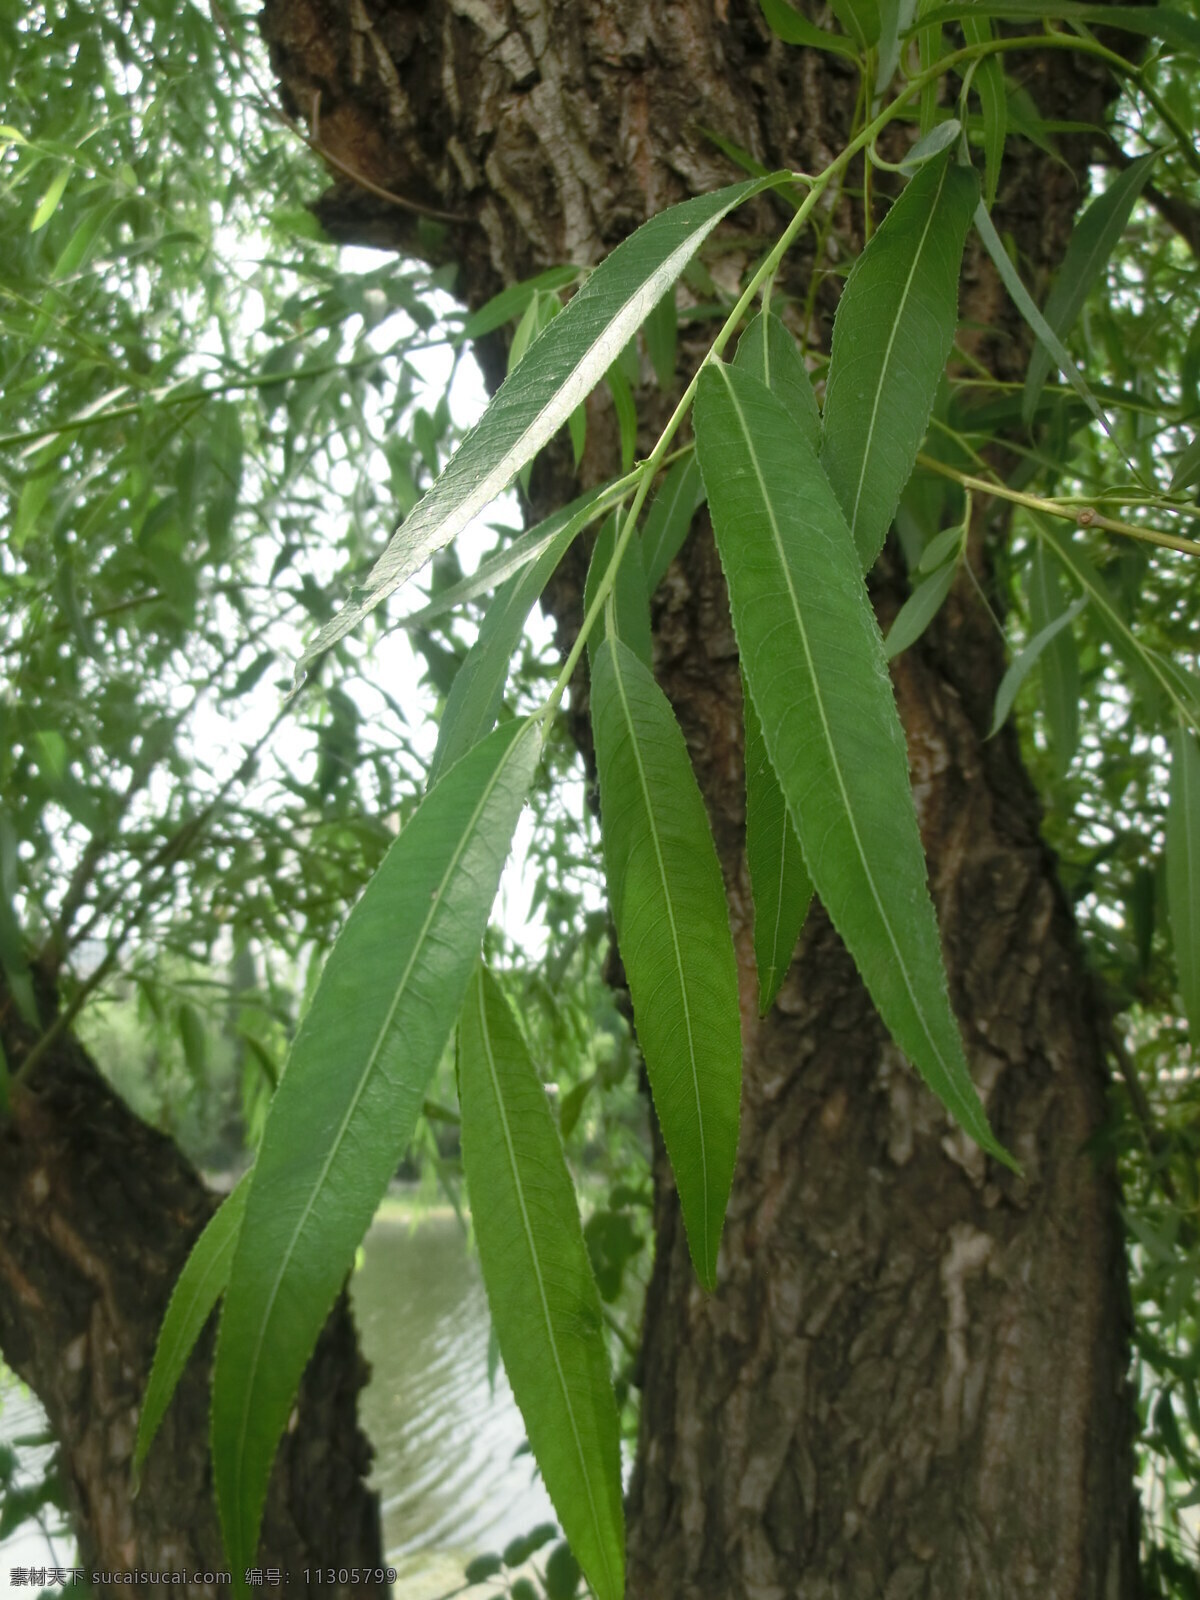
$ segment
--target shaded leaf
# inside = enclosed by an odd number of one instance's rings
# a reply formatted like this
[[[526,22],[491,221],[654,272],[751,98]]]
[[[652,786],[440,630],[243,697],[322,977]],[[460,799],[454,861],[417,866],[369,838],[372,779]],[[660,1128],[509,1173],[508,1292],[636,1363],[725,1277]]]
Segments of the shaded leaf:
[[[1081,597],[1037,631],[1010,664],[1002,679],[997,692],[992,723],[988,735],[989,739],[996,734],[1007,718],[1022,684],[1047,647],[1078,617],[1087,604],[1086,598]]]
[[[821,462],[849,523],[864,568],[870,568],[879,552],[928,425],[934,398],[953,340],[957,317],[957,285],[963,246],[978,192],[978,180],[971,169],[952,165],[950,154],[926,165],[913,177],[852,269],[836,313],[824,412]]]
[[[529,613],[577,533],[594,515],[588,506],[574,517],[567,520],[532,563],[508,579],[489,604],[476,639],[450,685],[427,778],[427,787],[431,789],[441,775],[491,730],[500,711],[511,658],[520,641]]]
[[[986,1151],[1011,1164],[990,1130],[973,1085],[950,1004],[909,779],[905,741],[886,671],[882,642],[862,577],[860,561],[832,488],[779,401],[753,377],[728,366],[708,366],[700,375],[695,412],[696,438],[744,671],[771,761],[779,777],[815,888],[896,1042],[961,1125]]]
[[[821,416],[809,376],[797,343],[779,318],[765,311],[754,318],[740,337],[734,364],[750,372],[769,387],[785,405],[799,429],[815,451],[819,450],[821,438]]]
[[[538,725],[512,723],[496,730],[462,759],[425,798],[381,863],[332,948],[270,1107],[225,1299],[215,1360],[212,1411],[214,1477],[226,1547],[235,1574],[253,1561],[270,1465],[305,1365],[396,1163],[409,1142],[430,1079],[465,993],[540,748]]]
[[[902,605],[893,622],[884,641],[885,658],[890,661],[912,645],[924,632],[942,606],[953,584],[958,568],[957,562],[947,562],[921,581]]]
[[[856,49],[849,39],[817,26],[799,14],[787,0],[760,0],[762,12],[771,30],[784,42],[831,52],[852,59],[856,57]]]
[[[212,1216],[193,1247],[172,1292],[158,1335],[154,1357],[141,1407],[132,1464],[135,1485],[160,1424],[196,1342],[226,1286],[249,1191],[251,1174],[246,1173]]]
[[[598,266],[560,315],[538,337],[515,372],[501,386],[440,477],[405,520],[361,588],[352,592],[341,611],[320,630],[297,664],[297,682],[308,666],[485,509],[550,439],[602,377],[717,223],[735,206],[766,186],[763,180],[752,180],[683,202],[645,223]]]
[[[744,687],[746,802],[746,854],[754,905],[754,944],[759,983],[759,1011],[764,1017],[770,1009],[790,965],[812,896],[812,884],[778,779],[768,755],[752,699]]]
[[[617,573],[611,596],[613,604],[616,634],[648,668],[652,660],[652,638],[647,587],[644,570],[641,541],[634,536],[627,546]],[[590,610],[600,584],[612,561],[621,517],[615,512],[604,524],[595,544],[585,584],[584,599],[585,614]],[[595,655],[607,632],[607,606],[597,619],[588,637],[589,662],[594,663]]]
[[[1190,15],[1170,7],[1091,4],[1076,0],[999,0],[954,0],[951,4],[937,5],[920,18],[921,26],[936,25],[973,16],[994,17],[1010,21],[1051,19],[1120,29],[1138,35],[1160,38],[1178,48],[1200,55],[1200,24]]]
[[[591,707],[601,799],[601,827],[610,900],[652,1094],[678,1189],[692,1257],[701,1282],[715,1286],[718,1246],[736,1157],[741,1059],[737,974],[722,878],[703,803],[681,733],[669,705],[649,671],[624,644],[607,638],[596,653],[591,683]]]
[[[1154,152],[1132,162],[1082,214],[1076,224],[1043,313],[1047,324],[1057,336],[1064,337],[1071,330],[1089,293],[1103,271],[1125,229],[1132,209],[1152,172],[1158,153]],[[1031,355],[1022,398],[1022,418],[1028,426],[1037,408],[1038,399],[1051,365],[1051,354],[1040,341]]]
[[[1168,911],[1175,952],[1178,981],[1193,1046],[1200,1038],[1200,747],[1194,734],[1181,728],[1172,739],[1172,759],[1166,837]]]
[[[608,1365],[600,1303],[583,1239],[575,1194],[547,1098],[506,997],[481,965],[470,983],[459,1026],[458,1062],[463,1151],[481,1267],[501,1354],[541,1475],[564,1532],[599,1600],[618,1600],[624,1591],[623,1532],[618,1418]],[[541,1538],[504,1550],[505,1564],[516,1567],[558,1531],[550,1525]]]
[[[1200,435],[1196,435],[1181,453],[1178,459],[1171,479],[1170,488],[1172,493],[1177,492],[1189,487],[1200,480]]]
[[[642,540],[647,592],[653,593],[686,539],[696,511],[704,498],[700,472],[693,453],[689,453],[670,468],[655,496],[643,526]]]

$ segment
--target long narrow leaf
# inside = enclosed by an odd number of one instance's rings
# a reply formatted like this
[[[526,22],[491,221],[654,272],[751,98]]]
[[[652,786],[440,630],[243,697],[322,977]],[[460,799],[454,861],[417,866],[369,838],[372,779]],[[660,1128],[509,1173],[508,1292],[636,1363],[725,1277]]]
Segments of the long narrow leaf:
[[[686,538],[696,511],[703,500],[703,488],[698,467],[693,453],[676,462],[667,473],[652,503],[643,528],[642,539],[647,591],[654,592]]]
[[[652,661],[652,631],[641,541],[634,537],[627,546],[611,593],[616,634],[649,669]],[[599,586],[613,558],[620,522],[619,516],[615,514],[606,521],[597,538],[585,582],[584,597],[585,614],[590,610]],[[601,613],[588,638],[589,663],[594,663],[596,653],[607,631],[606,614]]]
[[[600,1302],[581,1228],[576,1198],[549,1103],[507,1000],[493,978],[480,966],[470,984],[460,1021],[458,1059],[463,1154],[481,1266],[496,1338],[533,1453],[564,1533],[599,1600],[619,1600],[624,1591],[624,1550],[618,1416],[608,1367]]]
[[[619,479],[577,498],[521,534],[510,543],[483,560],[474,573],[435,595],[424,607],[400,620],[400,626],[409,631],[426,628],[430,622],[481,596],[499,588],[505,581],[534,561],[559,538],[568,522],[577,532],[606,513],[614,501],[629,491]]]
[[[590,508],[568,521],[532,563],[507,581],[489,604],[475,641],[454,678],[445,705],[436,746],[427,777],[427,787],[432,788],[442,774],[492,729],[501,706],[511,657],[519,642],[530,612],[581,526],[593,516]]]
[[[854,266],[836,312],[824,413],[821,461],[851,529],[864,568],[870,567],[878,555],[925,433],[956,327],[958,277],[966,234],[979,191],[973,169],[954,165],[949,151],[943,158],[929,162],[914,176]]]
[[[1021,686],[1033,667],[1052,643],[1078,616],[1086,605],[1086,598],[1081,597],[1037,631],[1010,664],[1003,677],[996,694],[993,718],[988,737],[994,737],[1006,720]]]
[[[1080,692],[1078,654],[1074,637],[1070,631],[1061,631],[1047,642],[1040,659],[1042,700],[1056,777],[1062,778],[1069,768],[1078,744]],[[1038,540],[1035,546],[1028,587],[1031,628],[1039,635],[1067,611],[1058,568],[1052,564],[1042,541]]]
[[[920,26],[938,25],[971,16],[994,17],[1009,21],[1055,19],[1071,23],[1117,28],[1138,35],[1160,38],[1175,47],[1200,55],[1200,27],[1195,18],[1180,10],[1165,6],[1139,6],[1084,3],[1080,0],[953,0],[953,3],[936,6],[921,17]]]
[[[898,1045],[962,1126],[992,1155],[1012,1164],[991,1132],[971,1080],[947,988],[909,780],[905,740],[887,676],[881,639],[847,523],[816,457],[804,446],[782,404],[756,379],[731,367],[709,366],[701,375],[695,409],[697,450],[708,494],[746,680],[817,891]]]
[[[1152,172],[1158,153],[1153,152],[1131,163],[1096,200],[1086,208],[1076,225],[1043,312],[1047,324],[1061,339],[1069,333],[1087,297],[1124,232],[1130,214]],[[1031,355],[1022,398],[1022,418],[1027,425],[1032,421],[1043,385],[1050,371],[1051,355],[1040,341]]]
[[[767,1014],[787,973],[812,897],[812,884],[777,775],[772,767],[751,696],[744,690],[746,801],[746,854],[754,905],[754,944],[759,983],[759,1014]]]
[[[620,640],[606,639],[596,654],[591,684],[591,706],[601,798],[601,824],[609,893],[637,1029],[658,1116],[676,1180],[693,1261],[704,1286],[715,1287],[718,1246],[735,1163],[739,1112],[741,1053],[737,972],[721,873],[702,800],[681,733],[668,702],[648,670]]]
[[[1166,835],[1168,907],[1176,958],[1177,974],[1193,1048],[1200,1039],[1200,745],[1193,733],[1180,728],[1173,739],[1171,776]]]
[[[226,1287],[248,1195],[251,1173],[246,1173],[214,1213],[193,1248],[173,1290],[158,1336],[153,1362],[141,1408],[132,1465],[135,1486],[153,1440],[200,1333]]]
[[[1112,431],[1107,418],[1084,378],[1060,339],[1036,305],[1011,260],[984,206],[980,203],[976,208],[973,220],[977,231],[1011,298],[1030,328],[1093,416],[1111,437]]]
[[[895,617],[884,642],[885,658],[890,661],[907,649],[924,633],[943,604],[953,584],[958,568],[957,562],[950,561],[937,568],[920,582],[906,600]]]
[[[769,387],[786,406],[801,432],[816,452],[821,448],[821,416],[808,372],[796,341],[779,318],[769,311],[756,316],[740,336],[734,364],[751,372]]]
[[[770,184],[770,179],[746,181],[684,202],[651,219],[606,258],[571,301],[534,342],[515,371],[504,382],[439,478],[403,523],[361,588],[353,591],[340,612],[325,625],[298,661],[297,682],[315,659],[357,625],[369,611],[417,571],[496,498],[554,434],[607,371],[710,232],[732,208]]]
[[[445,774],[409,821],[358,901],[331,953],[271,1104],[225,1298],[214,1368],[212,1429],[214,1475],[226,1548],[235,1575],[252,1565],[271,1463],[303,1370],[386,1185],[412,1134],[428,1084],[463,999],[540,748],[537,724],[510,724],[496,730]]]

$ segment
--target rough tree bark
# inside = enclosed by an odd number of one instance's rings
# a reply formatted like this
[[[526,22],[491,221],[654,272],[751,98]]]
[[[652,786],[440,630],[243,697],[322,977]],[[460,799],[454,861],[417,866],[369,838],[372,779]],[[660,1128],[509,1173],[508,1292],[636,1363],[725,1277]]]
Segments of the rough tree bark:
[[[1135,1594],[1137,1579],[1124,1272],[1114,1176],[1084,1150],[1104,1115],[1105,1070],[1095,1003],[1013,735],[983,741],[1003,660],[991,624],[970,591],[955,592],[931,633],[893,669],[956,1010],[994,1127],[1025,1166],[1020,1181],[982,1161],[896,1055],[827,919],[815,912],[775,1010],[757,1021],[744,835],[740,685],[723,584],[703,519],[655,599],[655,669],[679,716],[707,800],[730,895],[746,1004],[742,1145],[715,1295],[694,1283],[666,1161],[657,1159],[657,1258],[645,1316],[642,1427],[629,1504],[630,1593],[634,1600],[895,1600],[915,1596],[1098,1600]],[[775,43],[750,1],[463,0],[393,7],[376,0],[267,0],[262,19],[285,107],[328,155],[334,182],[317,207],[333,235],[455,258],[469,304],[556,261],[593,262],[650,214],[735,176],[703,130],[734,140],[764,163],[819,171],[843,144],[857,82],[843,61]],[[1061,164],[1014,140],[997,211],[1036,281],[1057,263],[1085,187],[1086,148],[1067,139]],[[1027,341],[984,257],[968,253],[963,308],[975,354],[1002,376],[1023,372]],[[1113,90],[1084,59],[1058,54],[1009,64],[1048,115],[1102,123]],[[777,216],[769,199],[726,231],[712,271],[730,283]],[[585,482],[612,472],[614,431],[602,397],[591,402]],[[789,267],[793,286],[836,263],[839,237],[857,243],[846,206],[818,263],[810,237]],[[561,569],[551,599],[565,640],[578,624],[579,557]],[[903,597],[899,573],[886,561],[872,583],[885,620]],[[562,462],[534,478],[538,510],[572,486]],[[817,300],[824,338],[837,291],[830,274]],[[432,228],[410,206],[454,214]],[[986,540],[975,536],[972,560],[986,574]],[[646,392],[651,427],[665,402]]]
[[[229,1591],[202,1576],[226,1569],[215,1507],[208,1449],[209,1368],[215,1320],[205,1332],[152,1445],[137,1498],[131,1495],[130,1466],[141,1400],[166,1302],[192,1245],[215,1208],[216,1199],[171,1140],[140,1121],[111,1090],[85,1052],[67,1036],[45,1055],[14,1095],[10,1117],[0,1120],[0,1353],[42,1400],[55,1438],[85,1572],[191,1574],[170,1588],[195,1600]],[[321,1335],[275,1466],[264,1521],[260,1564],[288,1573],[288,1595],[339,1593],[346,1600],[372,1600],[387,1593],[385,1583],[334,1584],[304,1581],[304,1569],[383,1566],[378,1501],[364,1483],[372,1452],[357,1423],[357,1395],[367,1379],[348,1305],[342,1298]],[[12,1070],[18,1071],[35,1038],[0,980],[0,1042]],[[131,1593],[129,1585],[98,1584],[101,1595]],[[53,1015],[53,998],[42,985],[46,1019]]]

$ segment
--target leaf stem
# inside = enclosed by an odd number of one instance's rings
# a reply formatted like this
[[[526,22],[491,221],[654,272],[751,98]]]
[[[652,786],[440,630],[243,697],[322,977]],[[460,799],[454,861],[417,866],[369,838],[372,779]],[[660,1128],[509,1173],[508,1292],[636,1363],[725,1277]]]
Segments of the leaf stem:
[[[966,489],[1000,498],[1047,515],[1070,521],[1080,528],[1096,528],[1157,546],[1200,557],[1200,542],[1105,516],[1086,503],[1072,505],[1011,489],[1003,485],[965,473],[921,452],[916,459],[918,465],[936,474],[950,479]]]

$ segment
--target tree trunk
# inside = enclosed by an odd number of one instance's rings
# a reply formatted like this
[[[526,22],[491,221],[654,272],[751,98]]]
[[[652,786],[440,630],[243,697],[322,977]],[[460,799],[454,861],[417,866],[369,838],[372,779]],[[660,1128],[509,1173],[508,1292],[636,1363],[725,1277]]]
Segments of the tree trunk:
[[[705,794],[730,896],[742,980],[745,1049],[741,1147],[716,1293],[707,1297],[693,1279],[667,1162],[656,1159],[657,1258],[645,1318],[642,1426],[629,1506],[630,1588],[634,1600],[898,1600],[910,1596],[1107,1600],[1136,1593],[1136,1520],[1126,1368],[1128,1316],[1115,1179],[1086,1149],[1104,1116],[1104,1065],[1091,990],[1012,732],[984,741],[1002,661],[991,621],[970,590],[955,591],[933,630],[893,668],[952,991],[976,1081],[998,1134],[1024,1165],[1021,1180],[998,1170],[957,1132],[890,1043],[841,944],[816,909],[775,1009],[758,1022],[744,843],[741,689],[723,582],[704,519],[655,598],[655,669],[678,714]],[[267,0],[262,20],[286,106],[326,154],[337,179],[317,208],[333,235],[455,259],[469,304],[558,261],[592,262],[663,206],[737,177],[705,129],[737,143],[765,165],[820,170],[842,146],[858,89],[854,69],[832,56],[781,47],[750,2],[469,0],[391,8],[378,0]],[[1037,285],[1060,257],[1082,194],[1087,149],[1067,138],[1059,162],[1014,139],[996,213]],[[1000,376],[1023,372],[1028,343],[985,257],[969,249],[964,281],[964,340]],[[1113,89],[1086,59],[1051,54],[1008,64],[1047,115],[1101,123]],[[823,272],[816,331],[826,341],[835,298],[836,235],[858,247],[852,210],[843,202],[820,261],[809,233],[782,278],[802,293],[815,266]],[[710,265],[729,284],[782,219],[769,197],[734,219]],[[615,432],[607,400],[591,400],[584,482],[611,475]],[[566,641],[577,626],[581,555],[563,564],[551,598]],[[559,458],[534,475],[539,509],[574,486]],[[903,596],[887,560],[872,582],[885,621]],[[646,446],[674,397],[645,392]],[[977,530],[971,556],[986,580],[987,552]],[[681,342],[680,378],[696,352],[694,336]]]
[[[192,1245],[215,1208],[216,1200],[172,1141],[141,1122],[109,1088],[86,1053],[68,1037],[44,1056],[0,1123],[0,1353],[43,1402],[60,1449],[60,1461],[84,1572],[194,1574],[171,1590],[194,1598],[228,1592],[202,1576],[226,1570],[213,1493],[208,1446],[209,1370],[215,1319],[203,1335],[153,1444],[136,1498],[131,1495],[130,1467],[140,1405],[167,1299]],[[259,1556],[260,1565],[287,1573],[287,1595],[332,1594],[362,1600],[389,1592],[379,1579],[344,1585],[305,1579],[306,1569],[383,1567],[377,1498],[365,1485],[371,1450],[356,1421],[357,1396],[367,1377],[344,1296],[322,1334],[273,1472]],[[34,1039],[0,984],[0,1041],[11,1069],[18,1070]],[[100,1581],[97,1593],[128,1594],[131,1589],[119,1579],[119,1588]]]

